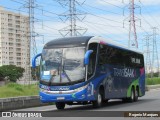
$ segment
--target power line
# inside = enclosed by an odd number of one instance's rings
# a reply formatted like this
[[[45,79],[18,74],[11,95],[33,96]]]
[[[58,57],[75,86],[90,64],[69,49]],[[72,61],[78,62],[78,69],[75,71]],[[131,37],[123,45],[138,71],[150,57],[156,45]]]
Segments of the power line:
[[[95,31],[97,31],[103,35],[104,33],[103,34],[100,30],[99,32],[99,28],[98,30],[97,27],[87,24],[83,22],[83,24],[84,24],[91,27],[92,28],[97,30]],[[105,34],[105,35],[111,39],[113,39],[111,37]]]
[[[80,35],[80,36],[84,35],[87,30],[88,29],[77,26],[77,19],[79,19],[79,16],[82,15],[84,15],[79,13],[78,14],[76,7],[76,6],[78,2],[75,0],[68,0],[70,1],[64,0],[58,0],[59,3],[63,5],[65,1],[66,2],[68,2],[64,5],[66,5],[70,8],[68,9],[70,10],[66,11],[70,13],[65,13],[59,16],[67,17],[67,19],[65,21],[68,19],[69,19],[69,26],[63,28],[59,30],[60,34],[64,37],[66,37],[69,33],[70,35],[71,36],[75,36]],[[84,19],[83,17],[82,21]],[[80,32],[81,31],[83,32]]]
[[[122,9],[123,9],[123,8],[113,4],[108,2],[104,0],[100,0],[106,3],[116,7]]]
[[[9,7],[3,6],[3,8],[8,9],[8,10],[14,10],[14,11],[23,12],[28,14],[28,12],[25,11],[23,11],[19,9],[9,8]],[[19,13],[19,14],[21,14]],[[18,14],[18,13],[17,13]]]
[[[136,30],[136,26],[135,21],[136,21],[135,12],[136,6],[135,8],[135,3],[134,2],[136,1],[132,0],[129,0],[129,6],[128,4],[129,8],[129,12],[130,12],[129,18],[128,16],[124,21],[128,19],[129,19],[129,36],[128,45],[129,49],[130,47],[134,47],[138,48],[137,34]]]
[[[118,28],[122,28],[127,30],[129,29],[124,28],[121,26],[115,26],[108,24],[104,24],[100,23],[92,22],[85,20],[83,21],[85,22],[95,24],[103,26],[112,27]]]
[[[116,12],[109,11],[99,8],[89,5],[85,3],[83,4],[91,8],[92,8],[103,11],[104,12],[106,12],[114,14],[119,15],[119,13],[114,13]]]
[[[38,8],[36,8],[34,9],[40,10],[44,12],[45,12],[59,16],[57,15],[60,15],[51,11],[46,10]]]
[[[44,12],[45,12],[59,16],[57,15],[60,15],[51,11],[49,11],[36,7],[34,9],[40,10]],[[16,1],[17,0],[10,0],[16,3],[18,3],[24,5],[24,3]]]
[[[150,13],[146,7],[143,6],[145,5],[141,2],[140,2],[142,6],[146,9],[146,11],[151,18],[158,24],[159,27],[160,25],[158,21],[157,23],[157,21]]]
[[[109,21],[117,23],[129,25],[130,24],[120,22],[118,21],[106,18],[92,13],[89,13],[91,12],[87,10],[87,9],[83,7],[82,6],[83,10],[88,11],[86,13],[88,14],[96,17],[99,18]],[[150,34],[141,26],[136,25],[134,26],[140,27],[140,29],[148,35]]]
[[[154,73],[153,69],[156,67],[157,67],[157,71],[155,72],[158,72],[159,77],[160,75],[159,69],[160,71],[159,66],[159,59],[157,47],[157,29],[159,29],[155,27],[151,28],[153,29],[153,41],[152,54],[152,70],[151,77],[153,77],[153,71]]]
[[[115,28],[114,30],[118,31],[122,31],[123,30],[118,28],[122,28],[127,31],[129,30],[120,26],[115,26],[109,25],[98,23],[88,21],[84,20],[86,21],[82,21],[85,22],[96,25],[105,26]]]
[[[145,61],[146,71],[148,74],[149,76],[149,73],[152,73],[151,69],[152,71],[151,66],[151,54],[150,56],[151,52],[150,47],[151,46],[150,41],[150,35],[146,35],[146,39],[145,37],[146,42],[145,47],[146,45],[146,51],[143,52],[146,53],[146,57]],[[147,77],[149,77],[148,75]]]
[[[124,23],[110,19],[104,17],[91,13],[90,14],[90,10],[89,12],[86,8],[82,7],[84,11],[85,9],[87,12],[86,13],[96,17],[99,18],[109,21],[117,23],[129,25],[130,24]],[[150,34],[141,26],[136,25],[134,26],[140,27],[140,29],[148,35]]]
[[[40,5],[45,5],[50,6],[54,7],[53,6],[57,7],[62,8],[61,6],[55,5],[51,3],[45,3],[47,2],[43,3],[45,2],[41,3]]]
[[[9,0],[20,4],[23,4],[24,6],[24,3],[14,0]],[[23,2],[28,3],[26,1]]]
[[[102,19],[114,22],[122,24],[124,23],[117,21],[103,17],[89,12],[86,12],[86,14],[88,14]],[[87,11],[88,11],[88,10],[87,9]]]
[[[81,6],[83,9],[84,10],[85,9],[87,11],[86,14],[89,14],[96,17],[101,18],[105,20],[112,21],[112,22],[121,23],[122,25],[122,22],[117,21],[103,17],[92,13],[85,8]]]
[[[45,25],[45,27],[53,30],[57,30],[58,32],[58,29],[53,28],[43,24],[44,27]],[[40,23],[35,23],[38,24]]]
[[[87,24],[83,22],[86,26],[87,25],[91,24],[90,27],[95,28],[93,29],[97,29],[95,30],[102,34],[104,35],[105,34],[103,33],[100,31],[98,31],[102,29],[98,29],[97,25],[94,24],[94,27],[92,23],[88,22],[90,24]],[[114,40],[114,39],[106,34],[105,35],[106,37],[107,35],[110,39]],[[108,31],[105,33],[109,33],[111,36],[112,33]],[[105,29],[105,31],[106,31],[106,30]]]
[[[153,27],[145,18],[142,14],[141,16],[146,23],[151,27]]]
[[[90,15],[106,20],[113,22],[119,23],[122,24],[122,22],[119,21],[113,20],[112,19],[108,19],[109,18],[103,17],[98,15],[100,15],[92,14],[93,13],[87,12],[87,14],[93,15]],[[44,10],[40,8],[34,8],[38,10],[41,10],[42,11],[43,10],[44,12],[46,12],[46,13],[50,13],[50,14],[57,15],[57,16],[60,14],[57,14],[58,13],[52,12],[52,11]],[[10,0],[15,2],[16,1],[17,3],[24,4],[24,3],[21,2],[18,2],[16,0]],[[100,10],[100,9],[102,10],[101,8],[97,8],[90,5],[89,6],[96,9],[99,9]],[[140,29],[143,30],[144,32],[148,34],[148,32],[143,28]],[[84,5],[88,6],[88,4],[84,3]],[[86,10],[86,8],[83,7]],[[106,9],[105,12],[107,12]],[[49,16],[48,17],[49,18]],[[116,1],[116,0],[115,0]],[[106,1],[105,1],[106,2]],[[81,7],[82,7],[82,6]],[[88,11],[88,10],[87,10]],[[108,12],[109,12],[109,11]],[[114,13],[113,14],[114,14]],[[44,15],[45,16],[45,15]],[[52,19],[52,18],[51,18]],[[139,27],[139,26],[138,27]]]

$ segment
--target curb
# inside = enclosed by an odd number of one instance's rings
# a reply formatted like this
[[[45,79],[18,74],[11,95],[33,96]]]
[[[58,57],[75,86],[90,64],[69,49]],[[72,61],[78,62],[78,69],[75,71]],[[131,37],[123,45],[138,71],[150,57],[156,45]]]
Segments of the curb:
[[[158,85],[147,85],[145,89],[147,90],[145,91],[148,91],[152,89],[155,89],[160,88],[160,84],[156,84]]]

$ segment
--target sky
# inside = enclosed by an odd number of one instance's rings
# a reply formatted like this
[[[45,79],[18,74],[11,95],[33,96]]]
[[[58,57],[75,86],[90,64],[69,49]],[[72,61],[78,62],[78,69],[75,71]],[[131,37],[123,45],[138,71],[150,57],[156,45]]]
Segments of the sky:
[[[100,36],[109,39],[113,40],[119,43],[127,46],[129,37],[129,1],[131,0],[76,0],[76,11],[82,15],[77,15],[76,25],[87,29],[87,32],[83,35]],[[58,38],[63,37],[58,31],[69,25],[69,20],[65,17],[61,15],[68,13],[69,8],[67,0],[36,0],[35,5],[35,31],[37,34],[36,41],[38,53],[42,51],[44,44],[51,40]],[[146,43],[145,39],[146,35],[150,35],[150,43],[152,44],[154,38],[151,36],[153,33],[153,27],[157,27],[157,41],[157,46],[159,51],[159,44],[160,44],[159,40],[160,20],[160,0],[135,0],[135,9],[136,29],[138,45],[138,49],[146,55]],[[11,11],[20,12],[20,13],[28,15],[28,7],[27,9],[28,0],[0,0],[0,5]],[[131,34],[131,38],[133,41],[133,34]],[[152,45],[151,44],[150,48],[152,52]],[[83,30],[79,32],[84,32]],[[160,53],[159,56],[160,58]]]

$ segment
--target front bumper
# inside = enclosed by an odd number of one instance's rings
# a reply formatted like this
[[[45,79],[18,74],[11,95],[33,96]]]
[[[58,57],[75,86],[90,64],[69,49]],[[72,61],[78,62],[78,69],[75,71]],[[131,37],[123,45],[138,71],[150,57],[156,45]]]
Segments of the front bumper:
[[[58,93],[60,94],[56,93],[58,94],[53,94],[41,91],[40,94],[39,92],[41,102],[45,103],[50,102],[74,102],[83,101],[81,102],[85,101],[89,101],[94,100],[96,99],[94,97],[89,95],[88,93],[87,95],[87,89],[84,89],[84,90],[73,93],[68,94]]]

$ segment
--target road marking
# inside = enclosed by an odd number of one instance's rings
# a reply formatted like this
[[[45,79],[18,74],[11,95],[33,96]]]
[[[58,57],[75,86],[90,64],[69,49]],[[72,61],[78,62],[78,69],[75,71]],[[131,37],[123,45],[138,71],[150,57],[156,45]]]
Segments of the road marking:
[[[49,111],[58,110],[55,108],[51,108],[53,109],[49,109],[39,110],[40,111]]]

